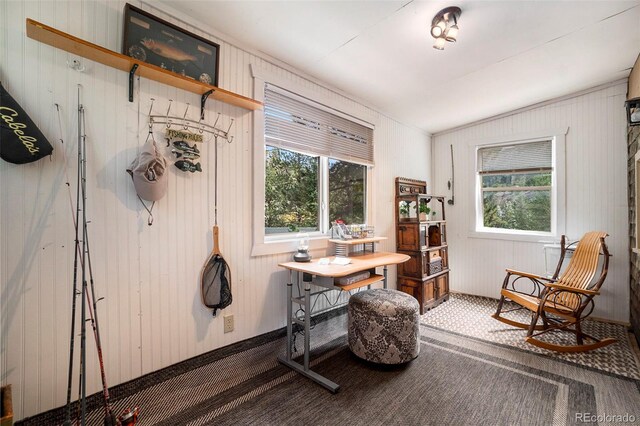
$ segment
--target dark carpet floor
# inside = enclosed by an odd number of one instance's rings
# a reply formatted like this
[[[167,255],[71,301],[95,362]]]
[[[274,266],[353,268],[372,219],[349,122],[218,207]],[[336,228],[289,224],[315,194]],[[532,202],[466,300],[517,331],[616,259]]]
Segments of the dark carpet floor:
[[[585,424],[584,418],[595,419],[600,423],[607,423],[616,416],[633,416],[636,424],[640,422],[640,382],[632,377],[594,368],[423,324],[421,328],[421,353],[413,362],[394,368],[384,368],[364,362],[351,355],[345,343],[346,315],[340,315],[318,324],[312,332],[312,369],[341,385],[340,393],[334,394],[276,362],[277,355],[284,352],[285,340],[281,332],[251,339],[176,365],[115,388],[113,394],[114,411],[120,413],[126,408],[140,406],[140,425],[332,425],[341,424],[374,426],[381,425],[544,425]],[[43,425],[60,424],[62,410],[58,409],[24,420],[24,425]],[[102,425],[103,410],[96,405],[88,419],[90,425]]]

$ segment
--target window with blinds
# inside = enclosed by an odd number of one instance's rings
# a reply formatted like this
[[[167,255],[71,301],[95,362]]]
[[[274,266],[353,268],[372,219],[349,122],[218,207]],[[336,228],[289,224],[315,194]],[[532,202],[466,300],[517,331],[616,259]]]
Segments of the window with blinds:
[[[293,151],[329,157],[339,160],[368,165],[373,165],[373,129],[355,121],[340,113],[285,91],[275,86],[267,84],[265,88],[264,108],[265,122],[265,137],[268,145]]]
[[[368,166],[373,166],[373,129],[359,120],[270,84],[266,84],[264,101],[265,157],[265,221],[264,225],[266,240],[277,240],[298,232],[326,234],[331,222],[341,218],[347,224],[365,224],[367,207],[367,180]]]
[[[528,231],[550,232],[552,224],[553,156],[553,143],[551,139],[531,142],[478,148],[478,157],[479,195],[482,208],[482,227]]]

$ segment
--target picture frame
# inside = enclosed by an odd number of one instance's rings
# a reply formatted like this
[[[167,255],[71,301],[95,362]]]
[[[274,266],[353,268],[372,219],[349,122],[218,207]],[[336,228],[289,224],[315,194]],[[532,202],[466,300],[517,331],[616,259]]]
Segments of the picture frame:
[[[122,53],[144,62],[154,65],[183,76],[214,86],[218,86],[218,78],[220,46],[216,43],[194,34],[127,3],[124,9],[124,32]]]

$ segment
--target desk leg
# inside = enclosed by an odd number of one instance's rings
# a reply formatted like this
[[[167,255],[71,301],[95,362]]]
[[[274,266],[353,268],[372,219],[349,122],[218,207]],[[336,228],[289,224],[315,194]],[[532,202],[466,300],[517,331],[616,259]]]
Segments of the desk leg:
[[[387,265],[384,265],[383,270],[383,277],[384,275],[383,284],[383,288],[385,288],[386,289],[388,285],[387,282]]]
[[[303,365],[293,360],[291,351],[292,343],[292,323],[293,319],[292,304],[292,272],[290,272],[290,279],[287,285],[287,346],[286,357],[279,356],[278,361],[324,387],[333,393],[338,392],[340,386],[334,382],[309,369],[310,341],[310,321],[311,313],[310,292],[311,282],[305,282],[304,295],[305,316],[304,321],[304,358]]]
[[[311,330],[310,325],[311,311],[310,288],[310,282],[304,282],[305,302],[305,308],[304,329],[305,327],[304,336],[304,370],[309,372],[310,337]]]
[[[287,338],[286,359],[290,361],[292,357],[292,338],[293,340],[292,331],[292,314],[293,316],[292,307],[292,290],[293,282],[292,284],[293,276],[292,278],[293,272],[291,269],[289,272],[289,281],[287,285]]]

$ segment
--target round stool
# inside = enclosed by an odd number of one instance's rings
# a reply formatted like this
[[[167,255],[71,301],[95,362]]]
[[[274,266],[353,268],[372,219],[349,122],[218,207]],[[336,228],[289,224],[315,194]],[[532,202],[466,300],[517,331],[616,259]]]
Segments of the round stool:
[[[348,304],[348,342],[350,350],[357,356],[368,361],[384,364],[399,364],[407,362],[418,356],[420,348],[419,335],[419,303],[414,297],[400,291],[385,289],[372,289],[357,293],[350,298]]]

